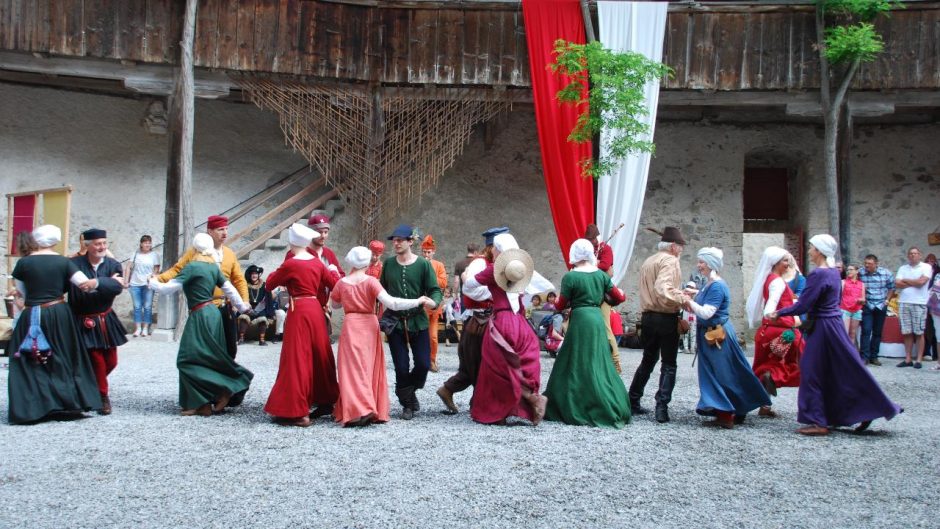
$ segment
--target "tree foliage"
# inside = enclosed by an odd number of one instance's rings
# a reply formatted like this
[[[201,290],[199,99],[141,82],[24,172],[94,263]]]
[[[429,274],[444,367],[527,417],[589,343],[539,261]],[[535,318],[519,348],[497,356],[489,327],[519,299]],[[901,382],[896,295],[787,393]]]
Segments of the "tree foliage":
[[[648,82],[671,74],[673,70],[636,52],[615,52],[605,48],[598,42],[579,44],[557,39],[554,50],[555,62],[549,65],[553,72],[566,77],[568,82],[557,94],[558,102],[577,106],[581,112],[575,126],[568,137],[568,141],[579,143],[589,142],[595,134],[603,132],[610,147],[610,155],[596,160],[592,157],[579,161],[583,174],[596,179],[613,173],[618,160],[636,152],[654,152],[655,147],[649,136],[650,127],[639,119],[647,113],[644,101],[644,88]]]

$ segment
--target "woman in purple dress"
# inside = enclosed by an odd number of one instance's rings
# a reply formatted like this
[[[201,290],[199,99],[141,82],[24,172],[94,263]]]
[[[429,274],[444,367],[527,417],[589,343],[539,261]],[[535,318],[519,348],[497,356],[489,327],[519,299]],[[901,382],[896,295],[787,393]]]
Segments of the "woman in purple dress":
[[[810,239],[809,256],[816,269],[807,276],[805,289],[797,302],[793,305],[770,314],[771,319],[808,313],[813,323],[810,330],[803,325],[807,345],[800,363],[801,377],[798,396],[798,422],[808,425],[798,429],[797,433],[813,436],[828,435],[830,427],[846,426],[859,424],[855,431],[866,430],[873,420],[882,417],[889,420],[903,410],[886,396],[868,370],[864,366],[845,330],[841,317],[840,303],[841,283],[839,272],[833,266],[838,245],[833,237],[822,233]]]

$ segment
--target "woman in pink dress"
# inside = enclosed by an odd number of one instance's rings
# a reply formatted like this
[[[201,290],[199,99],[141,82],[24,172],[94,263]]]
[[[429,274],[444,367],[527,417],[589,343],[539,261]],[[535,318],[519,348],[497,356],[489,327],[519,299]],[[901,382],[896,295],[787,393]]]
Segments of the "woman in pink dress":
[[[342,307],[345,314],[340,335],[337,358],[339,397],[333,411],[334,419],[346,426],[363,426],[375,422],[388,422],[390,408],[383,347],[375,309],[376,301],[393,310],[399,311],[414,308],[424,304],[434,306],[434,301],[425,296],[415,299],[406,299],[389,296],[376,277],[367,274],[366,269],[370,266],[371,250],[362,246],[352,248],[344,259],[352,269],[348,275],[337,282],[331,294],[331,301],[334,308]]]
[[[519,248],[512,235],[504,233],[495,237],[493,250],[494,262],[488,262],[485,269],[472,277],[464,278],[464,289],[486,286],[492,294],[493,314],[485,333],[482,346],[481,360],[471,408],[471,416],[475,421],[486,424],[504,424],[509,416],[522,417],[537,426],[544,417],[547,399],[540,394],[540,349],[538,339],[525,317],[521,294],[534,273],[531,257]]]

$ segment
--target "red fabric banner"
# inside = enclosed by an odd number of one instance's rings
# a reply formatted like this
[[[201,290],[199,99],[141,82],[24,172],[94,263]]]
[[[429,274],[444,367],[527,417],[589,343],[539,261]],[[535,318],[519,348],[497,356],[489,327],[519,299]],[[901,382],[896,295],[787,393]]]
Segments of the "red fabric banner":
[[[25,195],[21,196],[13,197],[13,223],[11,232],[12,236],[12,243],[10,246],[10,255],[17,255],[17,249],[16,238],[20,232],[25,231],[31,232],[34,228],[36,203],[37,199],[36,195]]]
[[[553,73],[547,66],[554,62],[554,40],[561,39],[581,44],[585,43],[585,30],[579,0],[522,0],[523,12],[531,72],[531,81],[545,183],[557,237],[565,263],[571,243],[583,235],[586,226],[594,221],[593,181],[582,176],[578,162],[592,154],[591,143],[576,144],[566,140],[578,119],[579,111],[572,105],[561,106],[555,95],[568,81]]]

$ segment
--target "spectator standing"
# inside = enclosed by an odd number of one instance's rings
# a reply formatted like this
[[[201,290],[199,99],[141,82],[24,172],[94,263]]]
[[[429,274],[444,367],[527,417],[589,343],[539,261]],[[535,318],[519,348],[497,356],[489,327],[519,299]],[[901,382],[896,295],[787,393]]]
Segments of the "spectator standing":
[[[126,264],[125,277],[129,278],[129,290],[133,301],[135,330],[132,337],[148,336],[152,335],[152,312],[153,292],[148,285],[150,277],[160,273],[160,257],[158,253],[153,251],[152,237],[144,234],[140,239],[138,249]]]
[[[846,276],[842,281],[842,294],[840,307],[842,311],[844,325],[851,341],[858,349],[858,329],[862,319],[862,308],[865,303],[865,286],[858,277],[858,266],[850,264],[845,267]]]
[[[933,277],[932,284],[929,294],[927,305],[931,322],[935,330],[940,329],[940,273],[935,273]],[[940,337],[934,336],[934,342],[935,350],[940,351]],[[935,370],[940,370],[940,360],[938,360],[938,364],[931,369]]]
[[[878,359],[882,333],[887,311],[887,301],[893,293],[895,284],[895,278],[889,270],[879,266],[879,261],[877,256],[870,254],[864,258],[864,267],[858,276],[865,286],[865,303],[862,308],[862,316],[860,344],[861,353],[866,365],[880,366],[881,362]]]
[[[917,369],[921,368],[924,351],[924,332],[927,315],[927,301],[930,287],[929,283],[933,270],[931,266],[921,261],[921,251],[916,247],[910,247],[907,254],[908,263],[899,268],[895,278],[895,286],[899,293],[899,317],[905,349],[905,360],[899,363],[898,367],[913,367]],[[916,360],[912,361],[916,348]]]
[[[935,360],[940,359],[938,352],[937,342],[938,340],[937,327],[931,316],[933,314],[928,305],[928,317],[926,322],[924,338],[925,338],[925,357],[930,356]],[[940,265],[935,254],[931,253],[924,259],[927,264],[931,265],[933,272],[930,283],[932,286],[940,273]]]

